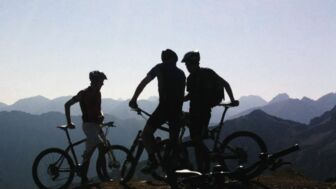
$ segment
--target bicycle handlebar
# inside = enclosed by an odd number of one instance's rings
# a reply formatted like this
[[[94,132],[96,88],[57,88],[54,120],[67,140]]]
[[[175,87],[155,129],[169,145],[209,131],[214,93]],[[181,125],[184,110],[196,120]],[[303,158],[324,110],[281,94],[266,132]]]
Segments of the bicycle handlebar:
[[[298,144],[295,144],[295,145],[291,147],[276,153],[272,154],[267,158],[272,159],[277,159],[283,156],[287,155],[291,153],[299,150],[300,148]]]
[[[226,108],[235,107],[239,106],[239,102],[238,104],[236,103],[231,102],[229,103],[221,103],[216,106],[221,106]]]
[[[298,144],[295,144],[295,145],[284,150],[271,154],[265,153],[261,153],[260,156],[260,160],[255,163],[252,165],[246,168],[244,168],[246,172],[250,172],[249,171],[254,169],[258,166],[261,166],[263,170],[265,170],[270,167],[271,167],[271,170],[274,170],[278,168],[283,165],[287,164],[287,162],[282,162],[282,159],[279,159],[282,157],[299,150],[300,148]]]
[[[132,108],[132,110],[137,112],[138,115],[141,115],[142,113],[148,116],[149,118],[151,115],[151,114],[142,109],[138,107],[136,108]]]
[[[115,126],[113,121],[109,122],[103,123],[101,125],[101,128],[106,127],[104,126],[111,127],[116,127],[116,124]],[[64,130],[71,129],[75,129],[75,124],[74,126],[73,124],[74,127],[70,127],[67,125],[59,125],[56,127]]]

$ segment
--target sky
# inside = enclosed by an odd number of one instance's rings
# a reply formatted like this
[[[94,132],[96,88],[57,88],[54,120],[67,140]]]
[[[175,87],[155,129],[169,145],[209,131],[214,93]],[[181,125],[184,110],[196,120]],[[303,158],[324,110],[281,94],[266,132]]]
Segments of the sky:
[[[332,0],[171,0],[80,0],[76,1],[62,0],[0,0],[0,102],[11,104],[20,99],[37,95],[41,95],[51,99],[61,96],[74,95],[89,85],[88,73],[93,70],[99,70],[105,72],[108,78],[102,90],[103,98],[124,99],[131,98],[136,87],[152,67],[161,62],[160,55],[162,50],[169,48],[175,51],[181,60],[186,52],[197,49],[201,54],[201,66],[211,68],[230,83],[236,98],[248,95],[258,95],[268,100],[280,93],[287,92],[292,98],[301,98],[305,96],[316,99],[330,92],[335,92],[336,73],[336,1]],[[139,98],[145,98],[158,95],[157,82],[153,81],[145,89]],[[178,62],[177,66],[189,74],[182,63]]]

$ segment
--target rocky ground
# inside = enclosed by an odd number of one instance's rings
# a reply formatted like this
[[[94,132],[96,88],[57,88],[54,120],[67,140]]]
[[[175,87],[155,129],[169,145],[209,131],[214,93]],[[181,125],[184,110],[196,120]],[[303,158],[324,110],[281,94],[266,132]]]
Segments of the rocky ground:
[[[299,177],[277,176],[262,176],[256,180],[271,189],[336,189],[336,183],[327,183],[314,181],[307,179],[303,177]],[[137,181],[133,181],[126,185],[121,185],[117,182],[92,183],[92,184],[85,186],[72,187],[74,189],[170,189],[167,185],[161,182],[157,182],[155,181],[151,182],[149,181],[139,180]]]

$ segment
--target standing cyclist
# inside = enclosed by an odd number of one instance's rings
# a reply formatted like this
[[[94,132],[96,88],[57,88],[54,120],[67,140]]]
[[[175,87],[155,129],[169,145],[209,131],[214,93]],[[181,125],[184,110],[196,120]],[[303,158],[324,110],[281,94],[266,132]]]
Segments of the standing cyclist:
[[[161,54],[162,63],[159,63],[150,70],[147,75],[140,83],[136,89],[134,94],[129,103],[129,106],[136,109],[138,107],[137,103],[137,99],[140,94],[148,83],[152,81],[156,76],[158,81],[159,100],[159,104],[148,120],[143,130],[142,135],[143,143],[148,154],[148,159],[147,166],[141,170],[145,173],[150,173],[158,167],[158,160],[155,154],[158,150],[155,142],[154,135],[153,135],[157,128],[167,121],[169,122],[169,133],[171,144],[173,149],[176,148],[180,126],[179,125],[179,121],[182,110],[185,86],[185,76],[182,70],[178,69],[176,65],[178,58],[177,54],[173,51],[169,49],[165,49]]]
[[[82,114],[82,119],[83,123],[82,128],[87,138],[86,144],[86,148],[83,155],[83,161],[81,169],[81,181],[83,185],[88,182],[87,174],[91,156],[96,146],[98,145],[99,153],[98,160],[104,162],[105,162],[105,157],[103,152],[103,148],[102,141],[100,141],[99,134],[101,134],[101,130],[100,125],[103,122],[104,118],[103,114],[101,110],[101,94],[100,90],[104,83],[107,78],[103,72],[97,71],[93,71],[89,73],[89,78],[91,82],[90,86],[78,92],[78,94],[65,103],[65,111],[67,122],[68,128],[75,128],[74,124],[71,122],[70,109],[71,106],[79,101]]]
[[[220,103],[224,97],[224,89],[226,90],[229,96],[231,101],[234,105],[238,105],[240,103],[236,100],[235,100],[229,83],[227,82],[219,76],[212,70],[208,68],[202,68],[199,66],[200,62],[200,53],[197,51],[190,51],[184,55],[184,57],[181,62],[184,62],[188,71],[190,74],[187,79],[187,91],[188,93],[184,100],[186,101],[190,100],[190,135],[193,142],[195,146],[196,156],[197,165],[200,172],[209,172],[209,162],[208,151],[202,141],[204,137],[206,137],[208,130],[208,126],[211,115],[211,109]]]

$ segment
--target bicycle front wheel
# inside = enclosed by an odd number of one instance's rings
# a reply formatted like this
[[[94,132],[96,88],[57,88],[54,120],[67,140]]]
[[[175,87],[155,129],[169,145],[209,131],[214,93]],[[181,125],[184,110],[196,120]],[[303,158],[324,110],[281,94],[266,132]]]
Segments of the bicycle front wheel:
[[[240,131],[232,134],[225,138],[221,146],[221,157],[223,161],[221,162],[228,171],[232,171],[236,170],[240,166],[244,166],[242,167],[248,168],[255,164],[259,159],[260,152],[267,153],[267,148],[263,140],[257,135],[251,132],[247,131]],[[259,165],[254,168],[249,170],[249,172],[245,173],[246,178],[251,178],[257,176],[259,173]]]
[[[65,188],[70,185],[74,177],[75,169],[73,162],[69,155],[64,151],[60,149],[56,148],[50,148],[43,151],[38,155],[34,161],[32,169],[32,173],[34,181],[39,188],[46,189],[58,189]]]
[[[128,149],[123,146],[117,145],[112,145],[107,148],[107,149],[104,154],[105,158],[104,157],[105,161],[97,161],[96,167],[99,178],[104,181],[104,180],[108,180],[123,181],[123,178],[122,169],[130,169],[131,164],[126,163],[129,162],[133,162],[133,157],[128,150]]]

